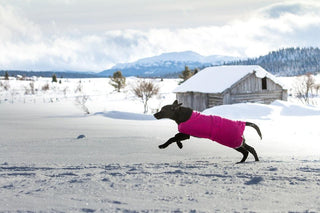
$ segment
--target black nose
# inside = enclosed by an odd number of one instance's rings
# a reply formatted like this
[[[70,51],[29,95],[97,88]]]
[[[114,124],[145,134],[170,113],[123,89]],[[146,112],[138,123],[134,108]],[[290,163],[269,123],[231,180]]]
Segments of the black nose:
[[[160,112],[156,113],[153,115],[156,119],[160,119]]]

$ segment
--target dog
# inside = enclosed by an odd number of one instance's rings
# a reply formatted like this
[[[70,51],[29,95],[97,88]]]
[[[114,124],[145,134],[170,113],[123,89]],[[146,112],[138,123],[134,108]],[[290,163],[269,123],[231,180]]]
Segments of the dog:
[[[243,134],[245,127],[248,126],[253,127],[257,132],[262,140],[262,135],[260,129],[256,124],[248,122],[239,121],[235,121],[211,115],[204,115],[189,108],[180,106],[183,105],[176,100],[171,105],[167,105],[162,107],[160,111],[154,114],[154,118],[159,119],[168,118],[174,120],[178,124],[178,128],[179,132],[173,137],[163,144],[158,146],[161,150],[167,147],[171,144],[175,142],[181,150],[183,146],[181,141],[185,140],[190,139],[190,135],[191,136],[202,138],[207,138],[217,142],[228,147],[233,148],[243,154],[243,157],[239,163],[245,162],[250,152],[255,157],[255,161],[259,161],[258,156],[254,148],[246,144]]]

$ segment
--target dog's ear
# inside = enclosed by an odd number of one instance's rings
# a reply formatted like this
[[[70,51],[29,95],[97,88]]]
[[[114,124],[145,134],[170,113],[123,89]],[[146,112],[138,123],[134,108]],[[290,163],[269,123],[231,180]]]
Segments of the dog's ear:
[[[175,100],[172,105],[177,106],[181,106],[182,104],[183,103],[179,103],[177,102],[179,101]]]
[[[179,101],[175,100],[172,105],[172,110],[174,110],[174,111],[178,109],[179,109],[179,108],[182,104],[183,103],[179,103],[177,102]]]

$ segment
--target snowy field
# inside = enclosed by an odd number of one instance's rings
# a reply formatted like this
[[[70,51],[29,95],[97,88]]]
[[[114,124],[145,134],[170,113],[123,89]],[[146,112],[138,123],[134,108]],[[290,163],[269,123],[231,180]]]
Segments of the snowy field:
[[[51,83],[50,79],[40,78],[33,81],[1,80],[0,93],[0,212],[320,212],[320,133],[319,128],[320,108],[302,105],[291,97],[289,102],[277,101],[269,105],[252,103],[221,106],[208,109],[203,113],[220,115],[229,118],[253,122],[259,125],[263,135],[262,141],[250,126],[245,131],[246,142],[255,148],[260,158],[260,162],[255,162],[251,154],[245,164],[235,164],[243,157],[240,153],[205,139],[192,138],[184,143],[184,148],[180,150],[175,144],[162,151],[157,147],[178,132],[174,121],[166,120],[155,120],[151,114],[164,105],[172,103],[176,98],[172,91],[180,80],[170,79],[157,79],[151,80],[160,87],[160,94],[150,100],[148,115],[143,113],[143,103],[133,95],[131,89],[139,79],[127,78],[127,87],[120,93],[114,92],[107,79],[62,79],[62,83]],[[291,86],[291,78],[284,78],[285,85]],[[76,139],[83,134],[84,138]]]

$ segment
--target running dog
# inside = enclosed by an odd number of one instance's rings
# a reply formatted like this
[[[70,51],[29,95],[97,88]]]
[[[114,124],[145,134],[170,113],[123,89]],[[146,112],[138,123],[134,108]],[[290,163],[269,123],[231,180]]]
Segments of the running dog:
[[[243,163],[247,159],[249,151],[254,157],[256,161],[260,161],[254,148],[246,144],[243,135],[244,130],[246,126],[253,127],[257,132],[262,140],[262,135],[260,129],[256,124],[248,122],[239,121],[235,121],[223,118],[218,116],[208,115],[204,115],[198,112],[194,111],[190,108],[182,107],[182,103],[180,103],[176,100],[173,104],[162,107],[160,111],[154,114],[155,119],[159,119],[168,118],[174,120],[178,125],[178,133],[173,137],[163,144],[158,147],[161,149],[163,149],[167,147],[175,141],[180,149],[183,147],[181,141],[185,140],[190,139],[190,135],[191,136],[202,138],[207,138],[234,149],[242,153],[243,157],[239,163]]]

